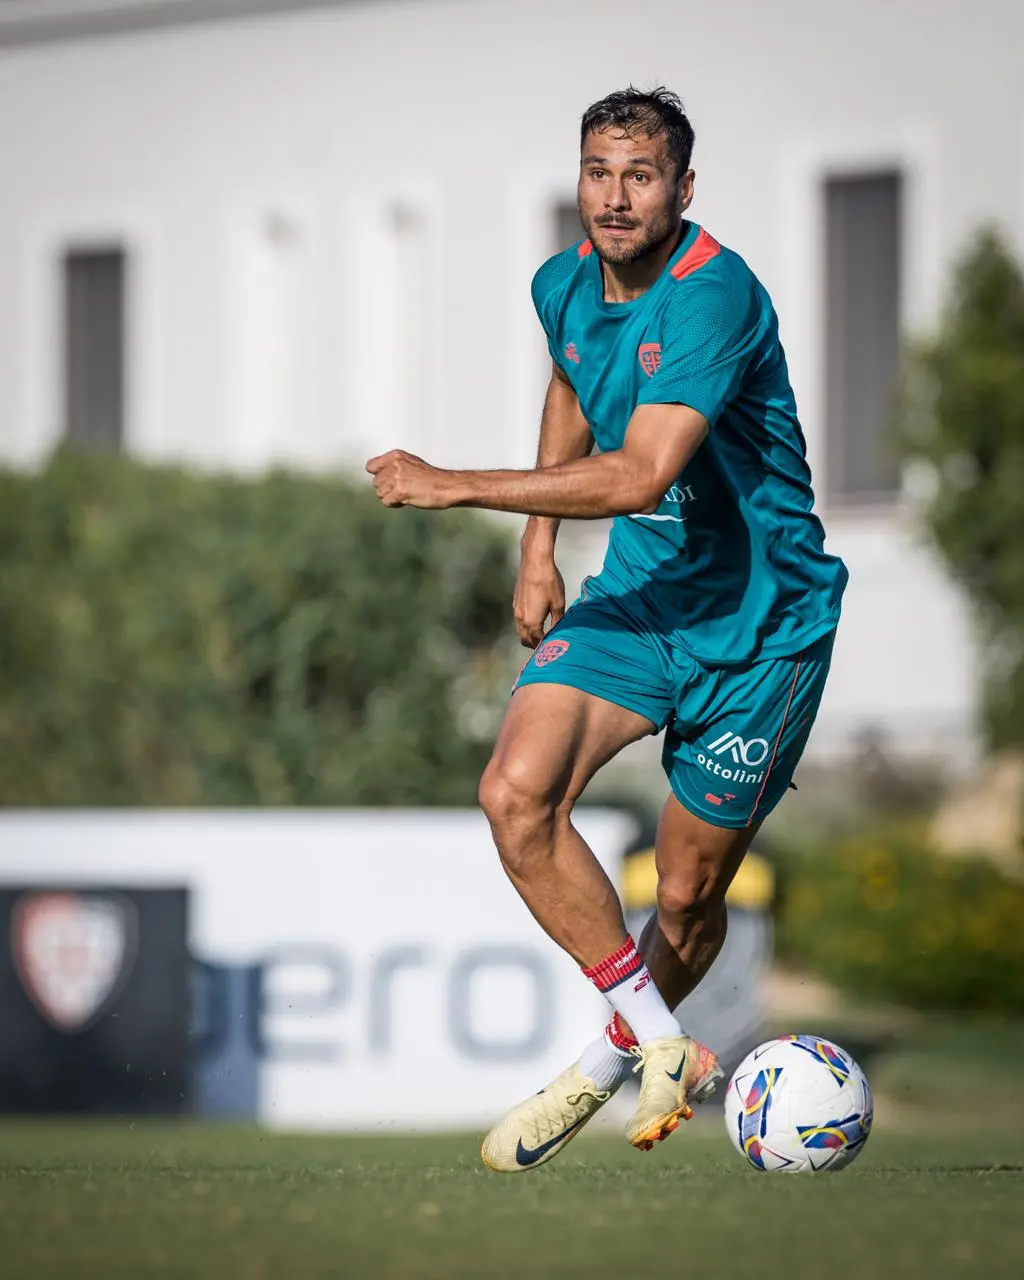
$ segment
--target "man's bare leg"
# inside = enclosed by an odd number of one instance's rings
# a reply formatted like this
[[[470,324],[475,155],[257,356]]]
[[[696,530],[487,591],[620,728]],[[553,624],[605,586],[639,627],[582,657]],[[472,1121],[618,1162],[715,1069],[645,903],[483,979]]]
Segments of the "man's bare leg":
[[[673,795],[662,809],[656,838],[655,861],[658,874],[657,906],[637,942],[653,979],[669,1007],[673,1009],[701,982],[721,950],[727,931],[726,893],[760,825],[739,829],[715,827],[690,813]]]
[[[617,891],[571,823],[571,808],[594,772],[624,746],[651,731],[654,725],[643,717],[566,686],[529,684],[516,693],[480,788],[480,798],[507,873],[543,929],[582,965],[586,975],[637,1032],[644,1069],[638,1108],[626,1129],[630,1141],[646,1149],[670,1133],[689,1110],[687,1099],[693,1089],[713,1084],[718,1070],[714,1057],[683,1035],[626,930]],[[575,1063],[542,1090],[511,1110],[484,1139],[482,1158],[491,1169],[510,1172],[539,1166],[559,1151],[615,1090],[601,1087]]]
[[[480,787],[480,802],[489,822],[506,873],[543,929],[582,966],[594,966],[623,945],[627,934],[617,891],[571,821],[571,809],[595,772],[628,744],[651,733],[655,727],[645,717],[571,687],[551,684],[530,684],[515,692]]]
[[[654,982],[669,1008],[674,1010],[705,976],[724,944],[727,925],[725,895],[759,827],[728,829],[714,826],[692,815],[672,796],[663,807],[656,838],[655,861],[658,874],[658,906],[645,925],[637,944]],[[587,1047],[582,1060],[599,1082],[610,1085],[617,1082],[631,1067],[627,1054],[636,1042],[627,1020],[618,1016],[608,1025],[604,1036]]]
[[[707,973],[721,949],[726,933],[725,895],[757,828],[735,830],[716,827],[692,815],[672,796],[663,808],[656,840],[655,858],[658,875],[658,907],[643,930],[638,945],[654,981],[669,1008],[674,1010]],[[626,1017],[617,1012],[602,1036],[586,1047],[580,1061],[581,1071],[602,1088],[614,1089],[625,1080],[634,1066],[631,1056],[638,1044]],[[693,1041],[693,1054],[685,1069],[690,1082],[687,1100],[703,1101],[713,1092],[722,1072],[708,1047]]]
[[[524,686],[514,696],[480,787],[480,801],[489,820],[504,867],[532,913],[551,938],[573,956],[616,1011],[628,1019],[639,1042],[678,1037],[679,1029],[626,928],[618,894],[593,854],[571,823],[571,809],[594,773],[624,746],[654,730],[650,719],[567,685],[538,684]]]

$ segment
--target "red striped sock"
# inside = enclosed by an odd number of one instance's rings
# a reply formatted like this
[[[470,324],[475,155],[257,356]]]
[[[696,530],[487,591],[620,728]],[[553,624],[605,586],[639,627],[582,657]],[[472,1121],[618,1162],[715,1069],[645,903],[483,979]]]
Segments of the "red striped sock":
[[[631,936],[626,941],[620,948],[592,967],[583,969],[583,974],[604,994],[641,972],[644,968],[644,963]]]
[[[604,1033],[609,1043],[621,1051],[628,1051],[637,1046],[637,1039],[626,1027],[620,1015],[616,1012],[606,1027]]]
[[[632,937],[627,937],[626,941],[614,952],[592,967],[582,969],[583,973],[606,998],[614,1010],[632,1029],[638,1043],[642,1045],[650,1040],[678,1036],[680,1032],[679,1026],[658,991]]]

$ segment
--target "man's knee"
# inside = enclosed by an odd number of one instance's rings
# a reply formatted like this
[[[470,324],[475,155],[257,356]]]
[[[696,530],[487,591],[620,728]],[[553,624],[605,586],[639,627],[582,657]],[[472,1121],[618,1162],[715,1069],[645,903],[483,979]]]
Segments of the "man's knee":
[[[478,792],[479,802],[491,826],[503,861],[509,870],[522,870],[519,864],[529,861],[560,818],[564,803],[556,789],[533,762],[514,753],[506,753],[500,758],[492,758],[481,779]]]
[[[680,858],[678,866],[659,874],[657,897],[659,924],[662,932],[673,946],[680,946],[695,933],[714,932],[721,928],[725,918],[724,892],[714,872],[702,859],[699,848],[695,846],[686,858]]]
[[[505,826],[539,810],[547,807],[545,796],[529,766],[515,757],[492,758],[481,778],[478,791],[479,803],[492,825]]]

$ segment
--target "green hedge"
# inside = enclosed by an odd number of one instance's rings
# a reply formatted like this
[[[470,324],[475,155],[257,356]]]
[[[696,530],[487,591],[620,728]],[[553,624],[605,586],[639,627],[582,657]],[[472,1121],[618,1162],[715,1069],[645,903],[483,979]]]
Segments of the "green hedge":
[[[471,802],[487,752],[486,738],[508,686],[505,648],[513,583],[508,541],[494,525],[471,513],[382,509],[366,485],[274,474],[255,481],[209,477],[107,457],[62,455],[40,474],[0,473],[0,805],[458,804]]]
[[[780,956],[860,996],[890,999],[916,1007],[1024,1013],[1024,885],[1009,881],[985,861],[957,861],[932,854],[913,826],[897,827],[842,842],[829,849],[786,854],[781,858],[782,892],[776,940]]]

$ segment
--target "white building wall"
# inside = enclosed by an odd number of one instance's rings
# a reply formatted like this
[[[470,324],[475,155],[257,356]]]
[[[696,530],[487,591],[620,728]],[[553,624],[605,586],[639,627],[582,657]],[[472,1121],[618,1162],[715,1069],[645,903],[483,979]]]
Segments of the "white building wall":
[[[681,91],[697,128],[695,217],[749,260],[776,300],[819,490],[824,491],[821,177],[897,161],[907,167],[905,324],[917,330],[934,320],[951,259],[981,221],[996,220],[1020,245],[1024,219],[1024,7],[1012,0],[870,0],[857,3],[653,0],[631,11],[609,0],[427,0],[325,9],[0,50],[0,457],[28,465],[46,455],[60,434],[58,264],[63,245],[120,236],[130,247],[129,446],[144,457],[252,469],[275,459],[311,467],[351,465],[398,442],[446,465],[518,466],[532,460],[546,356],[529,300],[530,275],[551,249],[550,204],[574,192],[579,112],[592,100],[625,83],[665,82]],[[915,544],[907,512],[823,510],[831,546],[848,560],[853,574],[835,668],[815,740],[819,751],[838,749],[860,726],[886,725],[900,744],[959,749],[974,714],[976,673],[967,616],[937,567]],[[592,566],[599,551],[577,531],[568,560]]]

